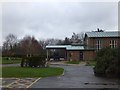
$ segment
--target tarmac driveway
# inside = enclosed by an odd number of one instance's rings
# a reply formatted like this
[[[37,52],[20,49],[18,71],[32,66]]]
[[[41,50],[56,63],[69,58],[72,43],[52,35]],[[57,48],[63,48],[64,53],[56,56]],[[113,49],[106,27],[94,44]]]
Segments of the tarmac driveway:
[[[30,87],[31,88],[118,88],[118,80],[113,79],[109,79],[97,77],[94,76],[93,69],[91,66],[79,65],[51,65],[54,67],[60,67],[64,68],[64,75],[53,77],[51,77],[43,78],[39,80]]]

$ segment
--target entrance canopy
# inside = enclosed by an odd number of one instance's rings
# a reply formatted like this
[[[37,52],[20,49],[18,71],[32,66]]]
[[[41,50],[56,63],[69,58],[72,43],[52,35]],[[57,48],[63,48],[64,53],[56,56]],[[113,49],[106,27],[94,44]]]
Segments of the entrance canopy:
[[[93,54],[95,49],[90,48],[88,49],[86,48],[82,45],[77,46],[73,45],[48,45],[46,46],[47,56],[47,60],[49,60],[49,55],[50,55],[49,53],[49,49],[60,49],[64,51],[65,52],[61,52],[64,53],[65,57],[64,56],[65,60],[86,60],[90,58],[90,57],[94,57],[92,56],[88,56],[91,55],[95,55]],[[56,54],[55,56],[57,56]]]
[[[84,46],[78,46],[66,45],[48,45],[47,44],[46,49],[60,49],[73,50],[84,50]]]
[[[49,49],[57,49],[66,50],[64,51],[65,57],[63,58],[67,59],[68,55],[67,57],[67,51],[83,51],[84,50],[84,46],[80,46],[66,45],[48,45],[46,46],[47,52],[47,61],[49,56],[48,53],[49,55],[48,50]],[[63,52],[62,51],[62,53],[63,53]]]

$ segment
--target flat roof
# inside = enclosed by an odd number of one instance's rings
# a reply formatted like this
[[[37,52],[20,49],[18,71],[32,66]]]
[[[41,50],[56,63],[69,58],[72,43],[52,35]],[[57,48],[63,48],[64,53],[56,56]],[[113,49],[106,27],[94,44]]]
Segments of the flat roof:
[[[72,46],[70,45],[48,45],[47,44],[46,49],[59,49],[64,48],[67,49],[65,48]]]
[[[71,47],[67,47],[66,50],[84,50],[84,46],[69,46]]]
[[[73,50],[84,50],[84,46],[78,46],[66,45],[48,45],[47,44],[46,49],[60,49]]]

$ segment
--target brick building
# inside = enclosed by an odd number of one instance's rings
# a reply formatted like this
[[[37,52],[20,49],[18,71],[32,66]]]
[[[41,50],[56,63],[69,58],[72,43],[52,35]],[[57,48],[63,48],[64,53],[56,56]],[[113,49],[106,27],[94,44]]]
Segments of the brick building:
[[[111,32],[96,31],[92,32],[86,32],[84,38],[84,45],[62,45],[46,46],[47,51],[49,49],[64,49],[65,51],[65,59],[70,61],[77,60],[94,60],[96,55],[96,52],[101,49],[106,47],[115,48],[120,47],[120,39],[119,32],[117,31]]]

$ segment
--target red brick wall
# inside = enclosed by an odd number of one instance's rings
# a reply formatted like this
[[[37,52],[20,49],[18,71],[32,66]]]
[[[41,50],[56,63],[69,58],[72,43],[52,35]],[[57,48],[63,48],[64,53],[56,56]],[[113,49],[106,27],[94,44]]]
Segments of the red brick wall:
[[[80,51],[67,51],[67,57],[68,61],[79,61],[80,59]],[[92,51],[88,50],[86,51],[82,51],[83,53],[83,60],[94,60],[96,55],[96,53],[95,52],[91,50]],[[71,56],[70,58],[70,54],[71,52]]]
[[[96,40],[101,40],[101,45],[102,47],[100,48],[110,47],[110,40],[116,40],[117,42],[117,46],[120,46],[120,38],[90,38],[86,38],[85,40],[85,44],[87,44],[87,39],[88,39],[88,49],[91,48],[96,48]],[[80,54],[80,51],[67,51],[67,59],[72,61],[79,60],[80,60],[80,56],[79,58]],[[83,52],[83,60],[94,60],[96,56],[96,52],[91,50],[86,50],[84,51]],[[70,54],[71,52],[71,57],[69,56]]]
[[[94,60],[96,55],[95,51],[90,51],[86,50],[88,51],[84,51],[84,60]]]
[[[88,39],[88,45],[87,45],[89,49],[90,48],[96,48],[96,40],[101,40],[102,44],[101,42],[102,48],[109,47],[110,45],[110,40],[116,40],[117,41],[117,45],[120,46],[120,38],[90,38],[86,38],[85,41],[86,45],[87,43],[87,39]]]
[[[68,61],[78,61],[79,59],[79,52],[81,51],[67,51],[67,57]],[[71,58],[70,56],[71,53]]]

